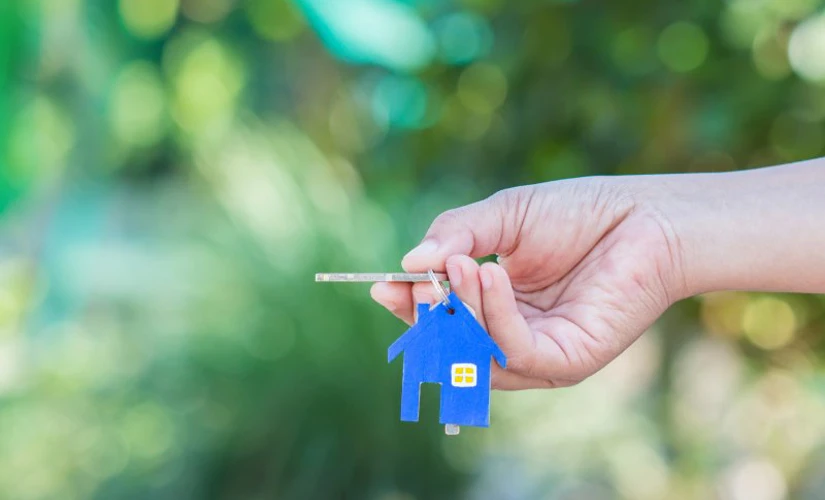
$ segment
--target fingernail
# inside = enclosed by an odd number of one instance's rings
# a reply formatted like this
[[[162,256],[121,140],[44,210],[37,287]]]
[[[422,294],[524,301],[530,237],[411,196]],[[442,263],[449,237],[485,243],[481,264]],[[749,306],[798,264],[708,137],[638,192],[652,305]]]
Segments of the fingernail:
[[[435,253],[438,247],[437,241],[427,239],[429,240],[424,241],[405,255],[403,259],[407,259],[413,257],[418,257],[426,255]]]
[[[483,289],[487,290],[491,288],[493,282],[493,278],[489,270],[482,268],[479,272],[481,284]]]
[[[449,279],[451,285],[456,287],[460,286],[463,278],[461,268],[456,265],[447,265],[446,268]]]

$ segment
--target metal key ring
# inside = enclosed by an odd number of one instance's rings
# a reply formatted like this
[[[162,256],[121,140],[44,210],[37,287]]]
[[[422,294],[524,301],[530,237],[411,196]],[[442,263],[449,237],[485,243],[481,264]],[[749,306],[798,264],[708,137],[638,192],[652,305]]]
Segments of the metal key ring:
[[[441,301],[447,306],[450,306],[450,301],[446,292],[446,290],[442,284],[437,278],[433,270],[429,268],[428,275],[439,296],[441,297]]]

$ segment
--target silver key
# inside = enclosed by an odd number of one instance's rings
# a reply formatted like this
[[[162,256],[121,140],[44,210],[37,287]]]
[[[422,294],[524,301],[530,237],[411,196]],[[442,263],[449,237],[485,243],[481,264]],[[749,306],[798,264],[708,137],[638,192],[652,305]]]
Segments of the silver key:
[[[315,275],[315,282],[425,282],[430,281],[429,273],[319,273]],[[448,276],[444,273],[434,273],[437,280],[442,281],[448,281]]]

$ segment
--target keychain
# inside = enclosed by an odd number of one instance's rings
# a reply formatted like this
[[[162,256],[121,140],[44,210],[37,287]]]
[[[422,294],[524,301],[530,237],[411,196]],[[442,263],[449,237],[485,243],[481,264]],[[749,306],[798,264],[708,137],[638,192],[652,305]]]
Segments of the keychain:
[[[493,357],[502,368],[506,368],[506,356],[477,321],[473,312],[452,292],[448,294],[441,282],[447,278],[444,274],[435,273],[431,270],[427,273],[415,273],[317,274],[316,281],[360,282],[369,281],[397,281],[416,282],[431,281],[441,299],[436,305],[417,304],[418,320],[388,348],[388,363],[403,353],[401,421],[417,422],[419,417],[420,386],[423,382],[441,384],[440,423],[445,425],[445,434],[458,435],[461,425],[484,427],[489,426],[491,379],[491,364]]]

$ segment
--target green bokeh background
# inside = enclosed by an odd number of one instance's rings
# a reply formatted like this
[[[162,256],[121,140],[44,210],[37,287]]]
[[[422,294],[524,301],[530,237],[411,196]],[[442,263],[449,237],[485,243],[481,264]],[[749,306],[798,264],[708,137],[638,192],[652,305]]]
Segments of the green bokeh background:
[[[437,390],[425,387],[420,424],[399,423],[400,363],[387,366],[385,349],[405,327],[368,299],[368,286],[315,284],[315,271],[396,271],[401,255],[416,242],[436,214],[514,185],[588,175],[720,171],[781,163],[823,155],[825,141],[825,3],[821,0],[626,0],[616,1],[392,0],[4,0],[0,10],[0,498],[313,499],[698,499],[765,500],[825,498],[825,302],[822,297],[722,292],[682,302],[606,370],[573,389],[494,394],[492,427],[446,438],[437,422]]]

